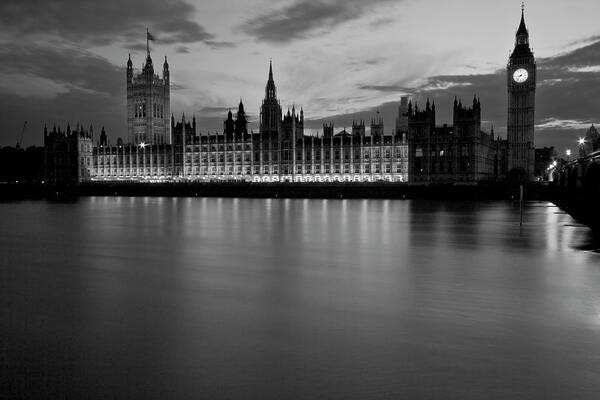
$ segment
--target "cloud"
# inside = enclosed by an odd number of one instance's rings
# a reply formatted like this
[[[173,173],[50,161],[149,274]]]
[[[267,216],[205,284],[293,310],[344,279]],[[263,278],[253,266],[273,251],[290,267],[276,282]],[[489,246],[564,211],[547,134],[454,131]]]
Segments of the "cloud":
[[[316,31],[328,31],[343,23],[362,17],[370,9],[376,9],[375,3],[391,3],[393,0],[375,0],[368,2],[361,0],[315,0],[308,2],[295,0],[285,6],[276,8],[265,13],[256,16],[247,21],[240,27],[244,32],[260,41],[280,44],[303,38]]]
[[[427,85],[421,87],[420,90],[425,92],[432,91],[437,91],[441,90],[444,91],[452,88],[461,87],[466,87],[471,86],[474,84],[468,81],[458,82],[448,81],[434,78],[430,79]]]
[[[120,0],[64,0],[58,1],[36,0],[3,0],[0,4],[0,24],[4,32],[10,32],[13,36],[42,35],[54,35],[74,43],[93,45],[106,45],[117,42],[145,41],[144,33],[147,25],[159,41],[166,44],[204,42],[214,40],[214,35],[208,32],[193,19],[195,8],[182,0],[128,0],[124,2]]]
[[[236,45],[235,43],[226,41],[215,41],[209,40],[205,42],[208,46],[214,49],[234,48]]]
[[[36,97],[44,99],[52,99],[61,94],[67,93],[69,89],[66,84],[60,82],[56,82],[50,79],[18,73],[0,73],[0,92],[4,92],[13,93],[18,96],[26,98],[31,97]]]
[[[579,130],[586,129],[590,127],[595,121],[588,119],[570,119],[544,118],[540,123],[535,125],[537,129],[554,129],[561,128],[559,129]]]
[[[596,73],[600,72],[600,65],[594,65],[592,66],[577,66],[569,67],[567,68],[569,72],[580,73]]]
[[[397,93],[406,92],[413,92],[405,86],[399,85],[373,85],[361,84],[356,87],[360,90],[364,90],[380,92],[388,92]]]
[[[50,81],[54,87],[56,94],[65,93],[64,89],[104,95],[115,95],[121,91],[124,80],[124,71],[112,64],[106,59],[83,49],[43,46],[27,42],[17,43],[0,43],[0,60],[10,60],[10,63],[0,63],[0,73],[7,75],[15,75],[20,77],[20,85],[13,87],[5,85],[3,90],[17,94],[27,93],[32,96],[47,97]],[[26,76],[31,79],[22,79]]]

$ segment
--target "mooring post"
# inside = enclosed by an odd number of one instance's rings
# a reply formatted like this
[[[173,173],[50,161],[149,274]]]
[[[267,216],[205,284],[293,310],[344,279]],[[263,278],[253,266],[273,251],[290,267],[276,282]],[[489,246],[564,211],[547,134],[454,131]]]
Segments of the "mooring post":
[[[520,194],[519,198],[520,210],[520,227],[522,227],[523,223],[523,197],[524,191],[522,183],[520,186]]]

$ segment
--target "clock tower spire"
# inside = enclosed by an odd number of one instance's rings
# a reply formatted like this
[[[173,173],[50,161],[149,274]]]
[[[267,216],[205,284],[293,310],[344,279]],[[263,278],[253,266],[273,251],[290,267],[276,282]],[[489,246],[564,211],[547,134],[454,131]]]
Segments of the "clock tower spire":
[[[529,44],[529,33],[525,21],[523,3],[520,23],[516,33],[515,46],[509,58],[507,69],[508,106],[507,134],[508,144],[508,170],[511,178],[526,181],[533,179],[535,150],[534,145],[534,124],[536,80],[536,64],[534,56]]]

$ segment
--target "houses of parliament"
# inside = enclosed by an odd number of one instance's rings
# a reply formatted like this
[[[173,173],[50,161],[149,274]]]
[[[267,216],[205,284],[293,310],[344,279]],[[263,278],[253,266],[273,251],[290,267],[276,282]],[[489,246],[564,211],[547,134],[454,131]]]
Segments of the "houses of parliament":
[[[483,132],[481,125],[482,102],[477,97],[465,104],[460,98],[453,101],[453,125],[436,126],[436,105],[428,100],[420,109],[407,95],[401,98],[394,127],[386,130],[381,116],[373,117],[368,130],[365,121],[354,121],[350,130],[336,130],[333,124],[324,124],[321,135],[307,135],[304,130],[304,112],[293,107],[284,113],[280,105],[271,62],[261,108],[258,132],[248,131],[248,121],[242,100],[234,115],[230,110],[224,122],[222,133],[203,134],[197,127],[195,117],[176,120],[170,114],[169,66],[165,57],[162,77],[155,73],[149,49],[141,74],[135,74],[129,57],[126,72],[127,96],[127,142],[120,139],[111,146],[104,131],[95,139],[92,128],[75,127],[44,129],[46,178],[49,183],[103,181],[144,181],[149,182],[172,181],[313,182],[408,182],[414,184],[443,183],[471,183],[503,179],[514,173],[525,179],[532,179],[534,158],[533,121],[535,105],[536,63],[529,46],[529,37],[522,12],[513,51],[507,66],[508,112],[507,121],[508,139],[502,140],[494,137],[494,132]]]

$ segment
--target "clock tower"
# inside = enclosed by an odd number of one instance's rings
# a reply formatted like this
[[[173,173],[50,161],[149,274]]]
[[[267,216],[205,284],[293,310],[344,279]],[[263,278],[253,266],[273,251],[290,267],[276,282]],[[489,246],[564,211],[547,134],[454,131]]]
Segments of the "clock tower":
[[[536,77],[536,64],[534,56],[529,44],[529,36],[524,17],[524,6],[522,6],[522,17],[516,35],[515,46],[510,56],[507,68],[508,108],[507,134],[508,144],[508,170],[510,177],[522,180],[532,180],[534,171],[535,154],[534,141],[534,124]]]

